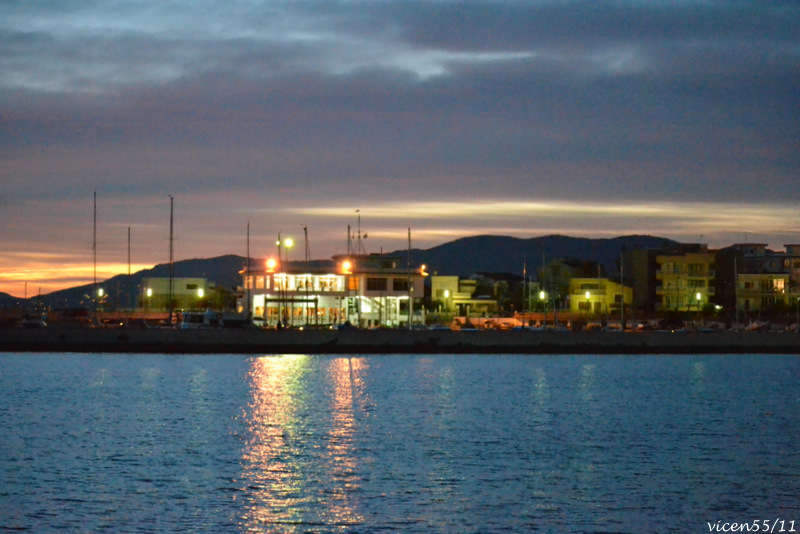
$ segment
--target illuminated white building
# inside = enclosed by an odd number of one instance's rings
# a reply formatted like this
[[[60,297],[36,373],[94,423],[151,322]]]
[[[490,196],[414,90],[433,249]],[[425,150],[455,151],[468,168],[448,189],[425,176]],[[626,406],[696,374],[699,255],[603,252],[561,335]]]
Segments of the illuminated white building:
[[[425,322],[421,302],[424,292],[424,267],[410,268],[402,257],[374,255],[336,256],[328,262],[315,261],[313,267],[297,262],[284,262],[285,269],[272,259],[240,272],[243,282],[237,308],[242,313],[249,313],[254,320],[262,319],[267,327],[312,325],[317,326],[335,325],[347,323],[363,328],[382,326],[393,328],[409,326],[409,310],[414,324]]]

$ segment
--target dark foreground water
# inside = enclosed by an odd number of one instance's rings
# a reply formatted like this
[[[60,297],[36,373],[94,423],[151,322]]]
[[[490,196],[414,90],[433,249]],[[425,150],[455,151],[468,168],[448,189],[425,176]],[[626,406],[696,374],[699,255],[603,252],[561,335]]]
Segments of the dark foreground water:
[[[0,354],[0,527],[5,530],[41,531],[392,532],[710,532],[709,524],[780,519],[800,533],[800,358],[793,356],[287,356],[283,357],[49,354]]]

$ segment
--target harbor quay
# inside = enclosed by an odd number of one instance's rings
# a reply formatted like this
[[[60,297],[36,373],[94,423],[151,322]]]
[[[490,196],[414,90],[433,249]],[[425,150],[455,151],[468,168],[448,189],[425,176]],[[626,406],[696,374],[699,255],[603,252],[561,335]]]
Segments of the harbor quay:
[[[419,353],[442,354],[498,353],[541,354],[714,354],[736,353],[771,354],[800,354],[800,333],[787,332],[703,331],[676,332],[666,331],[634,332],[503,331],[397,330],[266,330],[254,328],[214,328],[185,330],[170,328],[81,328],[53,325],[46,328],[0,328],[0,352],[88,352],[194,354],[399,354]]]

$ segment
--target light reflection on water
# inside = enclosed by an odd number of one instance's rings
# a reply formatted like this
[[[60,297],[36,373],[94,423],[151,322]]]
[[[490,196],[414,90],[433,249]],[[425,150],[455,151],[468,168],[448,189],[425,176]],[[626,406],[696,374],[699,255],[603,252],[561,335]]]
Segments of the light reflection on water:
[[[426,356],[203,356],[50,354],[37,356],[0,354],[0,428],[15,430],[0,433],[0,527],[23,531],[178,531],[323,533],[540,531],[545,532],[662,532],[703,530],[708,522],[757,516],[798,517],[800,486],[800,358],[771,356]]]
[[[317,525],[340,527],[362,523],[363,517],[356,512],[353,505],[354,494],[360,489],[360,480],[355,474],[359,457],[353,452],[353,434],[355,430],[355,411],[363,411],[368,404],[361,375],[368,368],[364,358],[337,358],[325,360],[323,368],[309,365],[310,356],[285,356],[279,358],[267,357],[255,359],[248,374],[252,395],[248,425],[250,438],[243,455],[244,464],[243,479],[248,500],[243,519],[247,530],[256,530],[272,525],[279,525],[287,529]],[[328,418],[322,429],[313,421],[321,415]],[[316,487],[309,488],[309,481]]]

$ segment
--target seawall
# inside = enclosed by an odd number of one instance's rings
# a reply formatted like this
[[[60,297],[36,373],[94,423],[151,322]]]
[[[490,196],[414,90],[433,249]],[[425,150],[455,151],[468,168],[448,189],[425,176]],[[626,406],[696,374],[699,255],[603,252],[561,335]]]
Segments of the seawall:
[[[351,354],[456,353],[586,354],[654,354],[755,353],[800,354],[800,333],[732,332],[646,332],[642,333],[590,332],[409,331],[403,330],[333,330],[287,331],[215,328],[188,330],[166,329],[102,328],[77,328],[49,326],[35,329],[8,328],[0,329],[0,352],[72,352],[163,353],[188,354],[201,353],[240,354]]]

